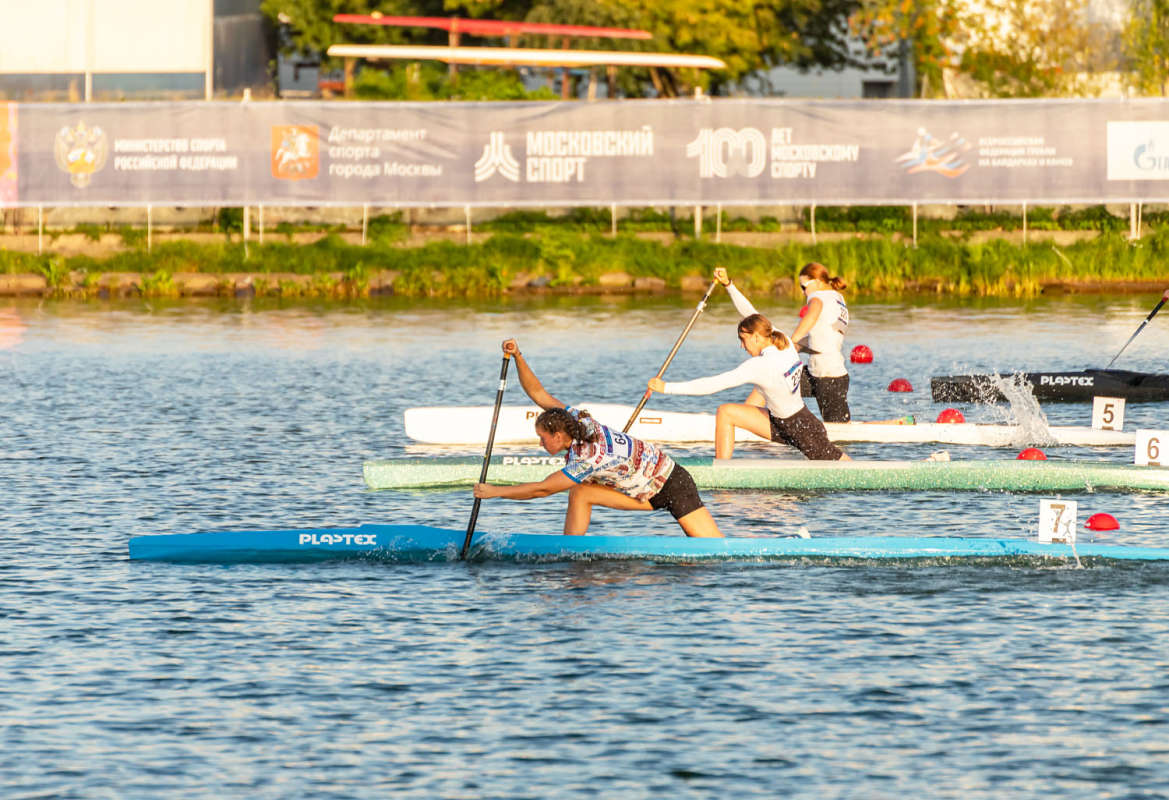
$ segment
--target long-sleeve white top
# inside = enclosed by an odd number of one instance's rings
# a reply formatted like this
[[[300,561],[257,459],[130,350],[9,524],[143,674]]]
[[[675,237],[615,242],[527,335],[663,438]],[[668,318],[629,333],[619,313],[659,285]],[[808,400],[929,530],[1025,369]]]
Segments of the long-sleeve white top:
[[[787,418],[805,408],[800,392],[800,378],[803,365],[791,344],[782,351],[773,345],[765,348],[759,356],[752,357],[734,369],[717,375],[681,382],[665,382],[662,393],[680,395],[707,395],[740,385],[751,384],[763,394],[769,413],[778,418]]]

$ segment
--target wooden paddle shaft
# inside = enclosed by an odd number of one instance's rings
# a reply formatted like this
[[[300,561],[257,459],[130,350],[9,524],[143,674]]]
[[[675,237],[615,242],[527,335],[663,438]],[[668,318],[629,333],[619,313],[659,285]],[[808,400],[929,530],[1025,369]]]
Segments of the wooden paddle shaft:
[[[673,347],[655,377],[660,379],[663,375],[704,308],[707,301],[718,284],[716,279],[709,286],[696,308],[689,321],[674,343]],[[623,428],[623,432],[628,432],[649,399],[652,392],[647,390],[634,410],[628,421]]]

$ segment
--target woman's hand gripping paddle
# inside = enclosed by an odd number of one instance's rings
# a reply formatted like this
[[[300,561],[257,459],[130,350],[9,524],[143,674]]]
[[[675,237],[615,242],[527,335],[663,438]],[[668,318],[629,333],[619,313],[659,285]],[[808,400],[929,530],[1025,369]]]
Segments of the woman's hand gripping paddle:
[[[707,301],[720,282],[714,279],[709,286],[684,329],[679,335],[670,352],[655,377],[660,379],[663,375],[699,316],[703,311]],[[649,399],[652,393],[647,389],[628,421],[623,428],[623,432],[628,432]]]
[[[480,476],[479,483],[486,482],[493,444],[502,402],[506,386],[507,375],[511,354],[505,352],[502,362],[499,385],[497,392],[490,429]],[[465,560],[470,546],[476,524],[482,498],[475,498],[464,541],[459,556],[460,560]]]

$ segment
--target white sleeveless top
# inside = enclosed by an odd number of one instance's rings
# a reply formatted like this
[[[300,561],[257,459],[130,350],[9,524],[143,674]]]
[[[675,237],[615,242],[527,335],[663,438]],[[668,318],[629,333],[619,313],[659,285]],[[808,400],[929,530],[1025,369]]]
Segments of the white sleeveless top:
[[[809,372],[816,377],[840,377],[848,374],[842,352],[844,336],[849,323],[849,312],[841,294],[833,289],[812,292],[806,300],[819,299],[822,305],[820,315],[808,334],[807,346],[817,352],[809,357]]]
[[[740,385],[752,384],[763,394],[769,413],[777,418],[785,419],[806,408],[800,393],[800,381],[803,365],[792,345],[782,350],[771,344],[757,356],[750,358],[733,370],[713,376],[682,382],[665,382],[663,393],[679,395],[707,395]]]

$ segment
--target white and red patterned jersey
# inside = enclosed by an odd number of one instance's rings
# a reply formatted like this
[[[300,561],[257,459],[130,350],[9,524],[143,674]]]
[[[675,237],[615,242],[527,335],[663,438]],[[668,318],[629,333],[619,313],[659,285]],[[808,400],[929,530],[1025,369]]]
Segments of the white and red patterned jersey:
[[[589,416],[582,420],[591,436],[599,432],[596,441],[574,443],[565,454],[566,464],[562,471],[576,483],[589,482],[611,487],[623,494],[644,502],[660,492],[675,465],[672,459],[656,446],[605,426]],[[567,411],[576,419],[581,419],[579,409],[567,407]]]

